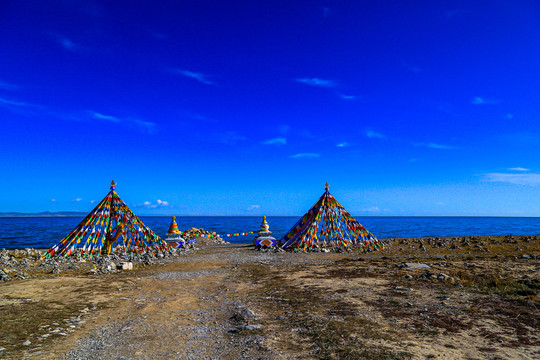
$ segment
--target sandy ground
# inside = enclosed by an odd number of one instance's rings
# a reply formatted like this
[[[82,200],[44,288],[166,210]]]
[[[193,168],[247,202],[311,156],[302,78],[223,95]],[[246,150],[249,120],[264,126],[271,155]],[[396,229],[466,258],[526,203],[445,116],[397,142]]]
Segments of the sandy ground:
[[[494,238],[394,239],[387,249],[369,254],[351,253],[264,253],[240,245],[209,245],[187,255],[149,266],[137,263],[134,270],[102,275],[74,271],[0,283],[0,358],[15,359],[391,359],[540,359],[539,260],[539,237]],[[249,317],[238,316],[249,308]]]

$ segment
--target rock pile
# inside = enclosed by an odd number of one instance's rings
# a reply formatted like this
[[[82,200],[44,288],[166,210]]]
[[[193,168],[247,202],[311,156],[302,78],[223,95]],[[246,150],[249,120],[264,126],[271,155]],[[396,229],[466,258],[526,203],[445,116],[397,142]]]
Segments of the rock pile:
[[[73,271],[81,273],[100,275],[114,273],[120,270],[126,271],[134,269],[134,263],[149,265],[156,263],[169,261],[173,258],[186,254],[193,250],[187,249],[176,249],[172,248],[166,251],[157,251],[140,254],[123,254],[121,248],[115,248],[116,253],[109,255],[95,256],[91,258],[87,257],[82,258],[74,256],[68,257],[63,257],[41,258],[44,251],[40,251],[36,249],[12,250],[0,249],[0,282],[28,279],[33,277],[52,274],[59,274],[65,272]]]
[[[185,231],[187,233],[182,235],[186,240],[189,240],[201,238],[209,239],[212,242],[216,244],[226,244],[228,243],[215,232],[213,232],[207,231],[202,228],[197,228],[193,227]]]

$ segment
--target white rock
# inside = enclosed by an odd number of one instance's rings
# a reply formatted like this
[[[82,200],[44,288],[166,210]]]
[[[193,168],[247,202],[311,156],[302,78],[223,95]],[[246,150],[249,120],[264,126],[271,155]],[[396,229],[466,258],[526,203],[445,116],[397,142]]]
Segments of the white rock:
[[[125,270],[133,270],[133,263],[131,262],[123,262],[118,265],[119,270],[120,269]]]

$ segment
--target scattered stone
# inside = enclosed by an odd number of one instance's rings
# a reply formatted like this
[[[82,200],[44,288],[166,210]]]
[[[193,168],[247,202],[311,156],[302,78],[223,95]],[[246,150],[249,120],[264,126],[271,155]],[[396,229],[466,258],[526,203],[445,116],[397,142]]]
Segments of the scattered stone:
[[[31,345],[31,342],[28,340],[26,340],[26,341],[22,343],[22,345],[27,346]]]
[[[125,270],[133,270],[133,263],[131,262],[123,262],[118,265],[118,269]]]
[[[430,269],[430,266],[426,265],[428,264],[418,263],[407,263],[403,264],[408,268],[413,269]]]
[[[437,276],[437,279],[442,281],[446,281],[451,278],[450,277],[450,276],[443,273],[439,273]]]
[[[244,308],[238,313],[232,316],[231,319],[238,321],[242,321],[259,320],[259,318],[252,310],[248,308]]]
[[[254,330],[262,328],[262,325],[258,324],[253,325],[249,324],[251,325],[245,325],[239,326],[232,330],[230,331],[232,332],[247,331]]]

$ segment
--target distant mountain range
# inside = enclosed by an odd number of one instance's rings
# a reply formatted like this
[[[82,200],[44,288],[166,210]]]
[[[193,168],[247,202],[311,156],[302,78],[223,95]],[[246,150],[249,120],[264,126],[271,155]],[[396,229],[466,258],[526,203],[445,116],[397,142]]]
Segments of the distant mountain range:
[[[9,212],[0,212],[0,217],[77,217],[84,216],[87,214],[86,212],[68,211],[52,212],[48,211],[46,212],[31,213]]]

